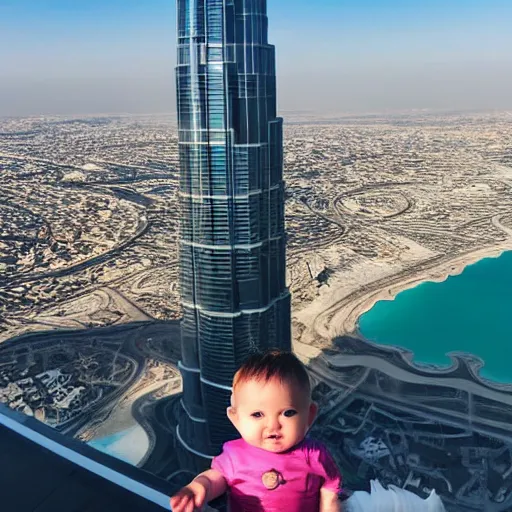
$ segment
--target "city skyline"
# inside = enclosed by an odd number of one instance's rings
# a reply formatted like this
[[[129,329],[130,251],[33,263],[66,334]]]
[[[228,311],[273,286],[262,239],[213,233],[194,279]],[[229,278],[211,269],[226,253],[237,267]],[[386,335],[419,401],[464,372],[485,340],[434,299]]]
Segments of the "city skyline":
[[[269,37],[278,46],[277,69],[279,87],[278,110],[300,110],[362,112],[423,108],[436,109],[511,109],[509,91],[512,85],[512,58],[509,51],[512,41],[508,25],[512,15],[512,5],[502,0],[440,3],[432,0],[426,5],[412,6],[400,1],[333,2],[326,0],[319,7],[303,0],[292,3],[288,0],[268,2],[269,14],[273,20]],[[174,112],[173,75],[175,26],[174,1],[158,0],[142,6],[133,1],[121,2],[117,0],[80,2],[20,0],[16,2],[0,2],[0,25],[4,44],[0,46],[0,116],[50,114],[151,113]]]
[[[454,512],[483,511],[488,502],[497,510],[509,510],[512,499],[510,420],[511,387],[479,378],[481,361],[473,355],[454,359],[451,372],[415,366],[412,353],[352,338],[360,314],[379,300],[426,281],[442,281],[475,262],[512,249],[512,219],[510,202],[512,127],[509,114],[438,115],[422,113],[415,115],[352,118],[324,124],[315,118],[285,125],[285,157],[288,283],[292,294],[294,349],[315,371],[315,396],[323,413],[313,434],[332,444],[332,454],[356,481],[346,482],[350,489],[363,489],[376,475],[384,485],[392,483],[425,497],[433,487]],[[180,406],[181,380],[177,367],[181,352],[178,320],[181,316],[178,281],[179,209],[178,134],[173,118],[127,117],[2,120],[3,238],[0,248],[2,369],[1,400],[15,410],[41,418],[68,436],[101,443],[116,440],[110,447],[159,477],[176,476],[173,486],[194,475],[184,473],[174,421]],[[383,442],[391,454],[379,459],[364,457]],[[441,478],[431,470],[440,461],[447,467]],[[490,319],[482,307],[482,327]],[[425,308],[423,317],[439,320]],[[454,427],[468,434],[453,437]],[[392,430],[382,439],[382,427]]]
[[[269,348],[291,349],[291,327],[290,294],[286,286],[286,240],[284,218],[283,143],[283,123],[276,111],[275,49],[268,41],[266,0],[178,0],[178,62],[176,71],[180,168],[180,282],[183,317],[181,325],[182,356],[179,366],[183,379],[182,411],[176,438],[193,454],[211,457],[220,453],[223,443],[236,436],[225,412],[230,403],[232,378],[237,369],[252,352]]]
[[[28,428],[42,421],[51,428],[48,438],[72,437],[145,469],[138,475],[168,480],[170,494],[189,481],[219,448],[231,427],[225,415],[234,367],[270,333],[274,308],[291,317],[293,350],[311,371],[312,395],[320,410],[310,435],[324,443],[343,472],[346,490],[367,490],[372,479],[429,500],[434,489],[449,512],[512,511],[512,377],[493,373],[491,360],[507,354],[492,314],[512,309],[505,285],[495,304],[483,285],[501,282],[490,269],[512,255],[512,106],[507,108],[510,86],[511,1],[477,0],[426,3],[325,0],[318,5],[308,0],[178,0],[178,5],[209,5],[210,45],[184,30],[176,53],[175,0],[87,0],[0,0],[0,61],[0,169],[3,187],[0,207],[0,399]],[[252,46],[243,38],[238,48],[219,43],[219,6],[268,6],[270,44]],[[365,319],[383,304],[397,307],[411,293],[396,317],[383,315],[375,321],[397,327],[404,336],[383,339],[364,331]],[[53,109],[49,116],[2,117],[6,111],[39,109],[42,104]],[[445,288],[479,270],[475,284],[461,286],[454,300]],[[266,16],[234,33],[249,31],[266,41]],[[445,298],[446,318],[435,311],[442,301],[422,293],[429,289]],[[425,340],[406,329],[416,315]],[[457,297],[479,300],[473,312]],[[473,343],[458,324],[472,323]],[[501,111],[480,111],[487,104],[501,105]],[[174,98],[177,73],[179,126]],[[277,92],[273,45],[277,48]],[[173,71],[175,53],[179,58],[178,73]],[[473,109],[460,113],[470,99]]]

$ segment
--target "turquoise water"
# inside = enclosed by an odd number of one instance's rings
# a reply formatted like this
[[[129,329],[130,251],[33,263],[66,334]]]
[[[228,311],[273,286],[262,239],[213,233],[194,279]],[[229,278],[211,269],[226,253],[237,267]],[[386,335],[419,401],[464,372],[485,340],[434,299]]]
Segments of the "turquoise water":
[[[410,350],[414,355],[414,362],[448,366],[452,363],[446,354],[450,352],[466,352],[480,357],[486,363],[480,372],[483,377],[499,382],[512,383],[512,250],[496,258],[487,258],[465,268],[462,274],[450,277],[442,283],[427,282],[398,294],[393,301],[380,301],[359,319],[359,330],[366,339],[385,345],[399,346]]]
[[[108,453],[109,448],[116,443],[126,435],[129,431],[129,430],[121,432],[112,435],[98,439],[93,440],[88,442],[87,444],[98,450],[103,452]]]
[[[126,455],[121,452],[117,443],[126,436],[129,435],[132,429],[129,429],[124,431],[116,433],[112,435],[98,439],[93,440],[88,442],[87,444],[92,447],[106,454],[113,456],[122,460],[126,462],[131,463],[130,458]]]

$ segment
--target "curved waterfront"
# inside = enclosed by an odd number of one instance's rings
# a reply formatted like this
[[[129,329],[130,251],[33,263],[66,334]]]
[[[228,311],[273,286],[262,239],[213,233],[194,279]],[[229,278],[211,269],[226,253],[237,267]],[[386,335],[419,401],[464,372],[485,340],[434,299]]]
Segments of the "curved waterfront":
[[[145,455],[149,447],[149,440],[147,435],[143,428],[138,425],[99,439],[90,440],[87,444],[92,447],[104,453],[120,459],[133,465],[137,465]]]
[[[452,365],[446,353],[461,352],[478,356],[485,363],[480,372],[484,378],[504,383],[512,383],[512,368],[510,364],[512,357],[512,250],[496,258],[486,258],[466,267],[462,273],[456,276],[450,276],[443,282],[426,282],[400,293],[391,301],[379,301],[367,312],[360,317],[358,322],[359,330],[363,337],[379,344],[397,346],[407,349],[414,354],[413,359],[416,364],[433,364],[440,367]]]

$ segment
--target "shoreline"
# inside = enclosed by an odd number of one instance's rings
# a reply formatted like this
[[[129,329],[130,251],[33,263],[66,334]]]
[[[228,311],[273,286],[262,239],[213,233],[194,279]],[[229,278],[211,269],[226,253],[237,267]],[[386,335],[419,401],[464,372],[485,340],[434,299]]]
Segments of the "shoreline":
[[[138,424],[124,430],[99,438],[95,438],[87,442],[88,445],[103,453],[117,458],[136,466],[144,459],[149,448],[150,444],[149,438],[143,427]]]
[[[96,445],[101,445],[102,441],[116,436],[120,434],[125,434],[120,438],[115,440],[107,449],[107,453],[126,460],[137,466],[146,458],[153,448],[154,436],[146,421],[139,421],[134,411],[134,407],[138,400],[152,397],[166,389],[170,395],[181,392],[181,381],[175,386],[178,376],[173,376],[162,380],[153,374],[146,385],[141,385],[141,381],[137,381],[114,406],[107,417],[99,424],[95,422],[84,427],[78,435],[88,444],[92,442]]]
[[[101,423],[85,426],[78,435],[84,442],[98,450],[136,465],[146,456],[150,446],[150,438],[141,424],[137,421],[132,413],[132,406],[137,398],[147,393],[144,389],[132,395],[129,390],[119,401]],[[104,441],[112,437],[117,438],[107,445],[103,445]],[[151,387],[149,393],[153,392]],[[137,381],[134,386],[138,385]]]
[[[415,268],[399,271],[360,285],[346,293],[340,294],[344,289],[342,282],[332,289],[331,296],[336,297],[328,303],[324,303],[322,311],[315,316],[311,326],[305,329],[293,342],[294,349],[299,357],[307,364],[319,357],[325,357],[323,350],[333,346],[333,338],[347,336],[356,338],[369,345],[398,352],[406,364],[412,368],[434,374],[449,374],[457,367],[461,360],[465,360],[469,370],[478,384],[498,392],[507,393],[512,392],[512,382],[501,382],[479,372],[485,363],[479,357],[471,353],[451,351],[446,354],[450,361],[447,365],[440,366],[435,364],[416,364],[413,353],[408,349],[395,345],[380,344],[364,337],[359,329],[359,318],[381,300],[393,300],[400,293],[426,282],[442,283],[452,276],[460,275],[467,267],[487,258],[498,258],[507,252],[512,252],[512,237],[496,245],[481,248],[440,261],[424,268],[416,268],[423,263],[419,261]],[[349,358],[352,364],[362,364],[370,356],[353,354]],[[303,321],[295,315],[295,320]],[[317,312],[320,305],[316,304]]]
[[[292,317],[298,331],[294,339],[294,345],[307,361],[319,355],[324,349],[332,345],[333,338],[349,335],[363,338],[358,331],[359,318],[381,300],[393,300],[397,294],[425,282],[444,282],[448,277],[461,274],[466,267],[486,258],[496,258],[508,251],[512,251],[512,236],[498,244],[480,248],[452,257],[440,255],[434,256],[430,259],[416,260],[413,268],[399,269],[386,268],[374,262],[367,268],[359,267],[339,276],[337,280],[331,283],[331,287],[304,308],[294,312]],[[373,279],[366,281],[360,278],[366,273],[372,275]]]
[[[487,258],[498,258],[504,253],[512,250],[512,244],[499,244],[501,245],[478,249],[470,253],[457,256],[430,269],[420,271],[412,275],[406,275],[397,283],[369,292],[359,299],[353,302],[350,306],[335,313],[331,320],[332,324],[337,325],[343,329],[342,334],[356,334],[360,337],[364,338],[360,333],[358,328],[359,318],[374,307],[377,302],[383,300],[392,301],[399,293],[413,288],[427,282],[440,283],[445,281],[450,277],[462,274],[465,268]]]

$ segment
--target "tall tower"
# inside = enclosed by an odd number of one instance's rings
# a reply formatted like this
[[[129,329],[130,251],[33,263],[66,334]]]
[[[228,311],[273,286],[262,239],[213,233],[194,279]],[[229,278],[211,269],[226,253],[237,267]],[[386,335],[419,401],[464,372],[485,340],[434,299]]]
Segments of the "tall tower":
[[[235,434],[226,416],[234,373],[251,352],[272,347],[289,350],[291,346],[290,317],[290,297],[285,280],[285,248],[282,119],[276,117],[275,49],[267,42],[266,0],[177,0],[178,30],[177,96],[179,134],[181,227],[180,242],[180,275],[183,312],[181,373],[184,387],[181,416],[177,432],[178,439],[191,453],[208,457],[219,453],[223,443]]]

